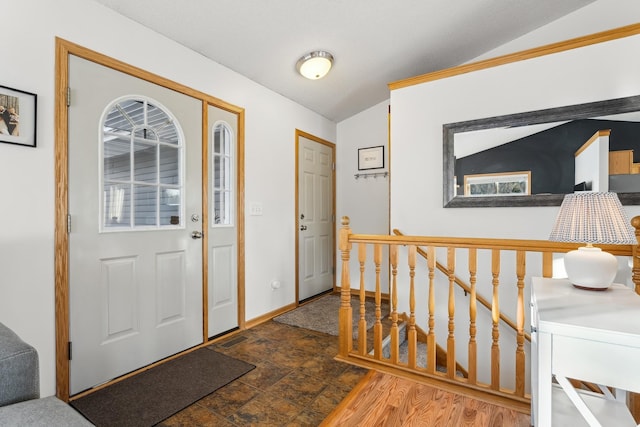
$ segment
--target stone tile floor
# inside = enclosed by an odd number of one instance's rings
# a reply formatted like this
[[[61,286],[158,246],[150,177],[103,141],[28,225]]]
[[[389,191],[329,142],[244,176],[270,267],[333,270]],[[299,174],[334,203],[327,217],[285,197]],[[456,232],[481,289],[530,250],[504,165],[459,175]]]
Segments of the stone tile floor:
[[[190,406],[158,425],[164,427],[183,426],[318,426],[322,421],[366,374],[368,370],[332,360],[338,352],[338,337],[269,321],[211,345],[214,350],[256,365],[255,369]]]

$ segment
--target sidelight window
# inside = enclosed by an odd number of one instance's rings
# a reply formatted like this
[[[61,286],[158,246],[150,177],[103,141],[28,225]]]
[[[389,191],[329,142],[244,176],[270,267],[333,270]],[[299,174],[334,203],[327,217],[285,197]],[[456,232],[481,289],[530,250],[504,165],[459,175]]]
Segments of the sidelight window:
[[[234,191],[233,173],[234,143],[232,131],[226,123],[219,122],[214,125],[212,133],[213,148],[212,151],[212,161],[213,181],[212,186],[213,196],[212,198],[213,202],[212,211],[214,214],[212,226],[233,225],[233,217],[234,211],[233,207]]]

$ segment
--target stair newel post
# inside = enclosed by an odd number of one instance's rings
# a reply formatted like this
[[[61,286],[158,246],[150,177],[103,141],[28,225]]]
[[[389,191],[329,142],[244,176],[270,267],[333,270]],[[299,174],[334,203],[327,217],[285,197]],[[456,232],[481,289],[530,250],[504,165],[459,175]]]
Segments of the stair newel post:
[[[382,356],[382,344],[381,301],[381,280],[380,280],[382,257],[382,245],[377,242],[374,246],[375,282],[375,312],[374,335],[374,355],[376,359],[380,359]]]
[[[526,252],[519,249],[516,253],[516,268],[518,293],[517,300],[517,335],[516,340],[517,342],[515,372],[516,383],[515,392],[517,396],[525,397],[525,362],[524,343],[525,339],[524,334],[525,312],[524,299],[524,280],[526,268]]]
[[[468,373],[468,379],[470,384],[476,384],[477,380],[477,347],[476,336],[477,330],[476,326],[477,308],[476,278],[477,268],[477,248],[469,248],[469,255],[470,290],[469,313],[470,318],[469,331],[469,341],[468,350],[469,354]]]
[[[360,268],[360,286],[359,290],[360,308],[360,315],[358,329],[358,350],[361,355],[365,355],[367,352],[367,332],[366,334],[367,326],[365,316],[365,310],[366,293],[365,278],[364,271],[365,273],[366,250],[366,243],[358,243],[358,256]]]
[[[397,301],[397,275],[398,253],[397,245],[393,244],[389,246],[389,254],[392,276],[391,299],[391,320],[392,322],[390,334],[391,338],[391,349],[390,354],[392,364],[398,364],[399,360],[399,337],[398,324]]]
[[[447,247],[447,266],[449,282],[448,309],[448,326],[447,349],[447,376],[454,379],[456,371],[455,342],[455,320],[454,322],[455,312],[455,251],[455,247]]]
[[[500,250],[496,249],[492,249],[492,283],[493,287],[492,306],[492,335],[491,358],[491,388],[494,390],[500,390],[500,358],[499,335],[499,322],[500,318],[499,297],[499,288],[500,258]]]
[[[427,249],[427,262],[429,283],[428,304],[429,312],[427,342],[427,371],[432,374],[434,374],[436,369],[436,350],[435,327],[435,282],[434,284],[436,262],[435,247],[430,245]]]
[[[635,292],[640,295],[640,216],[636,216],[631,219],[631,225],[634,227],[636,239],[639,243],[637,245],[633,245],[632,250],[632,280],[635,285]],[[636,393],[628,393],[628,405],[636,422],[640,421],[640,394]]]
[[[632,247],[632,260],[633,264],[632,269],[632,280],[635,285],[635,292],[640,294],[640,216],[636,216],[631,219],[631,224],[634,228],[636,238],[639,243]]]
[[[341,302],[339,314],[339,354],[346,358],[351,351],[353,346],[352,337],[352,313],[350,289],[350,277],[349,266],[351,246],[349,239],[351,232],[349,225],[349,216],[343,216],[341,220],[341,228],[339,234],[339,248],[341,252],[342,267],[341,272]]]
[[[416,257],[417,249],[415,245],[410,245],[408,248],[408,261],[410,280],[410,288],[409,303],[410,315],[408,327],[408,366],[411,368],[415,368],[417,359],[417,336],[415,310],[415,275]]]

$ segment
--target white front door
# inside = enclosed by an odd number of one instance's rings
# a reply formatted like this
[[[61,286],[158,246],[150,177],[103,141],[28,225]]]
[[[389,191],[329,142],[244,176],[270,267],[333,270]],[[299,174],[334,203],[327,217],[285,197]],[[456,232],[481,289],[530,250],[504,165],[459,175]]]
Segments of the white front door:
[[[69,246],[70,337],[72,349],[70,367],[70,393],[75,394],[198,344],[202,342],[202,240],[192,238],[192,233],[201,231],[201,186],[202,102],[196,99],[71,55],[69,65],[69,77],[71,98],[69,110],[68,183],[70,225]]]
[[[332,289],[334,285],[334,194],[333,177],[334,145],[298,131],[297,137],[298,149],[298,300],[301,301]]]
[[[237,264],[238,250],[237,239],[238,225],[237,200],[238,178],[238,115],[209,104],[208,115],[209,190],[210,213],[208,243],[208,336],[213,337],[238,327],[238,269]]]

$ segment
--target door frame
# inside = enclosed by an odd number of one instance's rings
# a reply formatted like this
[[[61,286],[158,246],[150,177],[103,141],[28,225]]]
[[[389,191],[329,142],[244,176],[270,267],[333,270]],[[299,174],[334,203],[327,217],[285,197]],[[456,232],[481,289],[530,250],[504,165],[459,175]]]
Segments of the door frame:
[[[299,210],[299,174],[300,170],[299,157],[300,136],[331,148],[332,158],[332,193],[331,197],[332,203],[332,211],[331,213],[333,222],[332,233],[333,241],[332,250],[333,272],[333,291],[337,291],[336,282],[336,170],[335,166],[336,152],[336,145],[333,143],[298,129],[295,129],[295,222],[294,220],[295,228],[295,305],[299,306],[299,261],[300,257],[299,248],[300,227],[299,218],[300,213]]]
[[[69,56],[73,55],[126,74],[184,94],[202,102],[202,175],[203,230],[207,231],[209,222],[208,171],[208,117],[207,110],[210,105],[230,112],[237,115],[238,122],[237,147],[237,193],[236,206],[238,219],[237,228],[238,325],[240,329],[245,329],[245,297],[244,218],[244,151],[245,113],[244,109],[199,91],[112,58],[56,36],[55,97],[55,229],[54,233],[55,307],[56,396],[65,402],[69,401],[69,272],[68,199],[68,118]],[[204,232],[202,253],[203,277],[202,289],[203,305],[202,346],[208,345],[208,291],[207,282],[208,260],[208,233]],[[109,382],[94,389],[95,390],[113,383]],[[136,372],[148,369],[144,367]],[[121,378],[136,374],[132,373]]]

